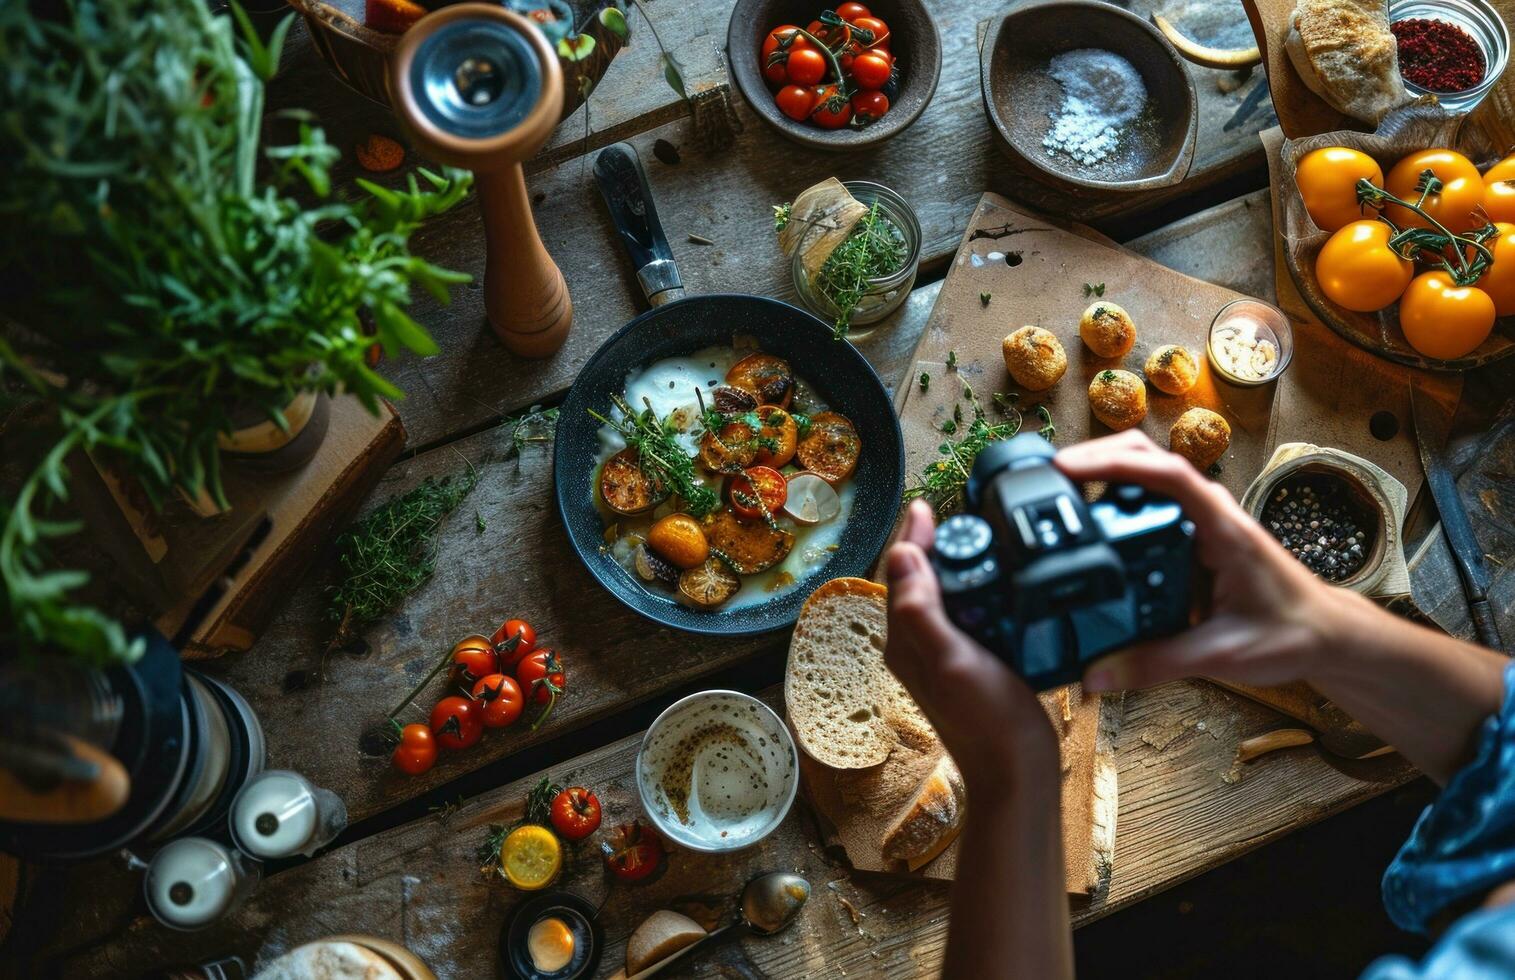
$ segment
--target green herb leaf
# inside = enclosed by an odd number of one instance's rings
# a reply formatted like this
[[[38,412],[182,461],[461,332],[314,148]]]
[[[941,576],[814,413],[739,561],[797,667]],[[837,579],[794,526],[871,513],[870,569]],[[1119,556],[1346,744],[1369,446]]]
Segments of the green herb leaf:
[[[992,293],[985,291],[987,292],[981,292],[979,298],[983,307],[987,307],[992,297]]]
[[[919,378],[919,386],[922,392],[928,391],[931,380],[930,374],[926,372],[922,372]]]

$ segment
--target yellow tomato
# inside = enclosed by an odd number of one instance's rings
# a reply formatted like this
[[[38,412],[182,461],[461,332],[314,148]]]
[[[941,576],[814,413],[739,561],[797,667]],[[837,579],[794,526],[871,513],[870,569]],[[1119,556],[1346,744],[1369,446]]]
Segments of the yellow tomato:
[[[1457,286],[1447,272],[1439,270],[1417,276],[1405,291],[1399,302],[1400,326],[1409,344],[1427,357],[1450,359],[1462,357],[1477,348],[1489,335],[1496,316],[1494,302],[1486,292],[1473,286]]]
[[[1511,154],[1493,166],[1483,174],[1484,183],[1515,179],[1515,154]]]
[[[536,890],[547,886],[557,877],[563,862],[562,844],[549,828],[536,824],[526,824],[511,832],[500,845],[499,864],[503,874],[512,885],[523,890]]]
[[[1494,255],[1494,262],[1478,283],[1478,287],[1489,295],[1495,306],[1496,315],[1501,316],[1515,315],[1515,224],[1501,222],[1497,225],[1500,235],[1485,244]]]
[[[1365,153],[1345,147],[1328,147],[1309,152],[1299,162],[1296,169],[1296,182],[1308,213],[1317,226],[1326,231],[1335,231],[1349,223],[1364,217],[1355,192],[1359,179],[1366,178],[1381,188],[1384,178],[1380,166]]]
[[[1511,178],[1486,182],[1483,189],[1482,206],[1490,221],[1497,222],[1515,222],[1515,174]]]
[[[1316,277],[1322,290],[1331,301],[1347,309],[1360,312],[1373,312],[1391,305],[1405,289],[1413,276],[1413,264],[1401,257],[1387,245],[1392,232],[1388,224],[1376,219],[1364,219],[1352,222],[1335,232],[1322,248],[1316,260]]]
[[[685,570],[702,565],[709,556],[709,544],[704,531],[695,519],[684,513],[675,513],[660,519],[649,530],[646,543],[656,553],[677,567]]]
[[[1396,163],[1387,176],[1385,188],[1398,198],[1414,203],[1420,199],[1419,185],[1423,171],[1430,169],[1443,184],[1438,191],[1427,196],[1423,206],[1424,210],[1454,233],[1465,231],[1480,223],[1474,213],[1483,198],[1484,180],[1470,160],[1461,154],[1448,149],[1428,149],[1407,156]],[[1424,219],[1405,208],[1389,204],[1386,215],[1399,227],[1431,227]]]

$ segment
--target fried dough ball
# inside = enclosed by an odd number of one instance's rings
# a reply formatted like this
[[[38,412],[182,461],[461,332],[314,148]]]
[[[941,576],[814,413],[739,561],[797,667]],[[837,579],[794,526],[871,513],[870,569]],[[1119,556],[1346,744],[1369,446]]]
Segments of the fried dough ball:
[[[1147,410],[1145,385],[1136,374],[1123,370],[1106,370],[1098,373],[1090,384],[1088,394],[1090,406],[1096,418],[1110,428],[1117,431],[1130,428],[1142,422]]]
[[[1117,304],[1099,301],[1087,308],[1080,319],[1080,335],[1086,345],[1100,358],[1117,358],[1125,356],[1132,348],[1136,339],[1136,330],[1128,313]]]
[[[1193,354],[1180,345],[1165,345],[1152,352],[1145,365],[1144,373],[1148,381],[1162,392],[1173,395],[1180,395],[1190,390],[1198,379],[1199,365]]]
[[[1230,445],[1231,429],[1224,417],[1213,411],[1199,406],[1186,411],[1175,421],[1170,431],[1170,448],[1202,470],[1207,470],[1222,458]]]
[[[1017,384],[1030,391],[1041,391],[1052,387],[1065,373],[1067,366],[1066,352],[1057,337],[1049,331],[1028,324],[1005,337],[1002,343],[1002,352],[1007,370]]]

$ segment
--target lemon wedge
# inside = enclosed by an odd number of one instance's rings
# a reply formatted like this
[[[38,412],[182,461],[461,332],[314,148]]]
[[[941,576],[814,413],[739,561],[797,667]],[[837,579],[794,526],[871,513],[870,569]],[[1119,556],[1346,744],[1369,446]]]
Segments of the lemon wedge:
[[[547,886],[557,877],[563,862],[562,845],[552,831],[542,825],[528,824],[516,829],[505,838],[500,848],[500,866],[507,880],[515,887],[524,890],[536,890]]]

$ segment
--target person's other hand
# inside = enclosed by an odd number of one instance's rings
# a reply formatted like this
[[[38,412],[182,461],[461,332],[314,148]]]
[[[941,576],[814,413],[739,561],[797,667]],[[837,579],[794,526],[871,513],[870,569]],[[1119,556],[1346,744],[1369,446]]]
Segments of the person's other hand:
[[[1251,685],[1271,685],[1307,678],[1324,643],[1324,626],[1334,617],[1333,609],[1359,601],[1355,594],[1326,586],[1246,513],[1223,486],[1206,479],[1181,456],[1162,450],[1137,429],[1064,448],[1053,463],[1075,482],[1100,481],[1137,484],[1177,500],[1196,527],[1196,556],[1212,581],[1208,616],[1198,625],[1176,636],[1145,642],[1096,661],[1084,676],[1085,689],[1094,692],[1146,687],[1185,677],[1206,676]]]
[[[901,536],[888,554],[886,564],[889,587],[889,614],[886,662],[928,716],[973,792],[979,798],[1020,778],[1054,777],[1058,770],[1058,745],[1048,717],[1032,690],[1001,661],[955,627],[946,616],[938,581],[926,555],[935,534],[930,507],[920,500],[909,507]]]

